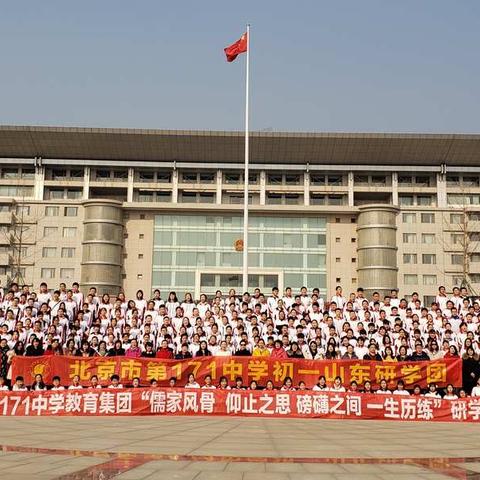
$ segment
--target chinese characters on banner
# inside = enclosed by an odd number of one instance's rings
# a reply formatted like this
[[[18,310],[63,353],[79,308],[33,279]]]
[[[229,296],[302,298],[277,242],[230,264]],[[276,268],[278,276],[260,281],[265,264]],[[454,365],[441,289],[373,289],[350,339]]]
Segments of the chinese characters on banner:
[[[99,415],[224,415],[309,418],[420,421],[480,422],[480,398],[465,398],[451,401],[433,398],[397,395],[369,395],[354,393],[346,393],[303,391],[294,392],[198,389],[140,388],[136,389],[93,389],[35,392],[0,392],[0,416]]]
[[[14,357],[12,367],[12,376],[23,375],[27,384],[31,382],[36,374],[42,374],[46,383],[51,383],[53,375],[59,375],[65,385],[77,374],[83,386],[88,385],[92,375],[97,375],[101,384],[106,385],[112,374],[118,374],[122,383],[130,383],[134,377],[139,377],[144,386],[153,378],[157,380],[160,386],[167,386],[170,378],[175,377],[180,387],[186,383],[188,374],[193,373],[201,384],[206,375],[211,375],[214,383],[218,383],[220,377],[225,376],[231,384],[238,377],[242,377],[245,384],[255,379],[262,386],[270,379],[279,387],[287,376],[292,377],[295,384],[302,380],[310,387],[316,383],[320,375],[324,375],[329,383],[337,376],[342,377],[344,383],[348,384],[354,380],[361,385],[368,379],[376,387],[382,378],[386,379],[390,387],[394,387],[399,379],[403,379],[408,390],[416,384],[426,387],[428,383],[434,382],[439,386],[444,386],[450,383],[458,387],[462,385],[462,359],[445,359],[436,361],[414,362],[375,362],[359,360],[313,360],[291,359],[278,361],[273,359],[254,357],[201,357],[188,360],[136,359],[121,357],[94,357],[88,358],[56,356],[42,357]]]

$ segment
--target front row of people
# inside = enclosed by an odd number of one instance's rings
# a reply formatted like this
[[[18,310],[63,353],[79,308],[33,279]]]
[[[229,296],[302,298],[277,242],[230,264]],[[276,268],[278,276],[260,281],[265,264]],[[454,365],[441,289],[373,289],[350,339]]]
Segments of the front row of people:
[[[341,377],[337,376],[331,385],[328,384],[325,376],[319,376],[317,383],[310,389],[314,391],[337,392],[350,392],[370,394],[410,395],[440,398],[447,400],[454,400],[460,398],[464,398],[468,396],[464,389],[456,390],[452,384],[448,384],[443,390],[438,389],[436,384],[430,383],[426,392],[417,383],[410,392],[405,387],[404,380],[399,380],[394,389],[389,389],[386,379],[381,379],[378,389],[374,390],[371,381],[366,380],[361,387],[355,380],[351,381],[348,387],[344,385]],[[242,377],[237,377],[234,383],[231,387],[226,376],[220,377],[218,386],[214,385],[211,375],[205,376],[203,386],[199,384],[195,378],[194,374],[190,373],[184,388],[195,388],[228,390],[232,389],[241,390],[261,390],[300,391],[309,390],[305,382],[301,380],[295,388],[292,378],[287,376],[279,389],[275,387],[272,380],[268,380],[263,388],[256,381],[252,380],[248,386],[244,385]],[[41,374],[37,374],[32,385],[28,388],[22,376],[17,376],[11,390],[16,391],[47,391],[76,390],[85,388],[102,389],[97,375],[93,375],[90,379],[90,383],[87,387],[82,386],[78,375],[74,376],[70,385],[64,386],[59,376],[53,376],[51,385],[48,389]],[[117,374],[113,374],[106,388],[115,389],[125,388],[120,382],[120,378]],[[477,384],[473,389],[471,395],[473,397],[480,397],[480,377]],[[4,378],[0,376],[0,392],[10,390]],[[128,387],[135,388],[141,387],[141,379],[136,376]],[[176,377],[172,377],[169,381],[169,388],[178,388]],[[151,379],[149,383],[151,387],[159,387],[157,379]]]

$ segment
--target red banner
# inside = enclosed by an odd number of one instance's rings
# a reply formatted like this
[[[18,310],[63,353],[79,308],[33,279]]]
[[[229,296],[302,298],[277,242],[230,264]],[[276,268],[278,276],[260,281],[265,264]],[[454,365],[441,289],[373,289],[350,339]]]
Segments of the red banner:
[[[393,395],[369,395],[350,392],[344,393],[305,391],[286,392],[280,391],[266,391],[144,388],[136,389],[90,389],[36,392],[0,392],[0,416],[38,416],[61,415],[77,416],[106,415],[198,415],[216,416],[220,415],[309,418],[420,421],[480,422],[480,398],[467,398],[450,401],[434,398]]]
[[[63,384],[68,385],[74,376],[78,375],[83,386],[89,385],[91,376],[97,375],[101,384],[106,385],[111,375],[118,374],[122,383],[130,383],[134,377],[139,377],[144,386],[153,378],[157,380],[160,386],[167,386],[170,378],[174,376],[181,387],[186,383],[188,374],[193,373],[201,385],[206,375],[212,375],[213,384],[217,384],[221,376],[226,376],[230,384],[238,377],[242,377],[245,384],[253,380],[264,386],[268,379],[273,381],[276,386],[280,386],[288,375],[296,385],[303,380],[309,388],[316,383],[320,375],[324,375],[329,385],[337,375],[341,377],[346,385],[354,380],[361,385],[369,379],[375,388],[383,377],[391,388],[401,379],[405,382],[407,388],[411,388],[416,384],[426,387],[428,383],[435,382],[439,387],[450,383],[457,387],[462,385],[462,359],[449,359],[420,362],[381,362],[357,360],[308,360],[296,359],[276,360],[265,357],[200,357],[187,360],[172,360],[117,357],[86,357],[44,356],[42,357],[14,357],[12,367],[12,378],[21,374],[29,385],[36,374],[42,374],[46,383],[51,385],[54,374],[60,376]]]

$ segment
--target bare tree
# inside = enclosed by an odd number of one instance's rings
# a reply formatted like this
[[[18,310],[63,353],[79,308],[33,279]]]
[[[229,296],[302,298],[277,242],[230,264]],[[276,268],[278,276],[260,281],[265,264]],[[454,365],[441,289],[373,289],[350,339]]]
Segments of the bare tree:
[[[480,233],[477,236],[470,217],[473,209],[465,203],[465,196],[463,196],[464,200],[463,205],[443,216],[443,231],[440,240],[446,254],[448,250],[461,257],[460,265],[462,270],[458,273],[461,277],[460,287],[466,288],[469,295],[477,296],[477,293],[472,285],[471,274],[471,257],[472,253],[478,252]],[[451,239],[454,235],[454,240]]]

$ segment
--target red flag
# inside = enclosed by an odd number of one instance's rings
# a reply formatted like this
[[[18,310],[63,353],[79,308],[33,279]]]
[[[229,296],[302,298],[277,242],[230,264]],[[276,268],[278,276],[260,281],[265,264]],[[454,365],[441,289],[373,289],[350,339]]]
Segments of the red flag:
[[[238,41],[229,46],[224,49],[226,56],[227,62],[231,62],[235,60],[238,55],[247,51],[247,47],[248,43],[247,33],[244,33]]]

